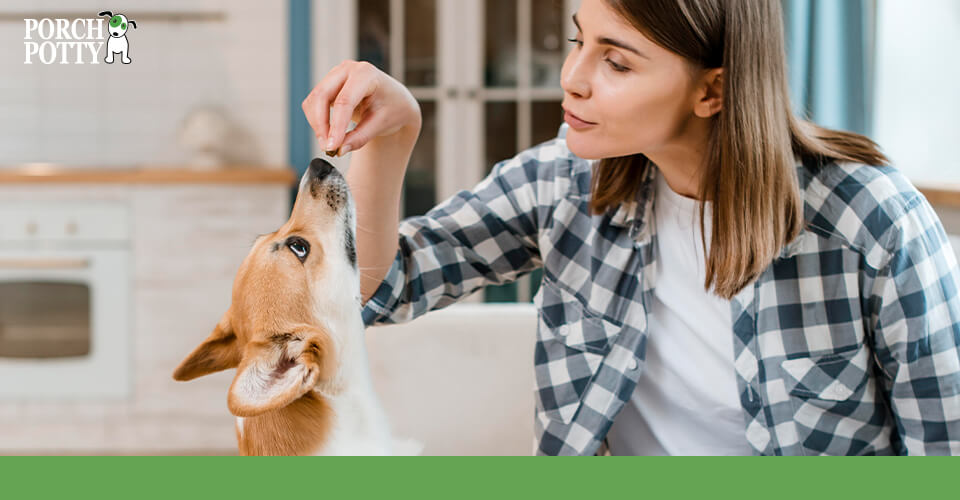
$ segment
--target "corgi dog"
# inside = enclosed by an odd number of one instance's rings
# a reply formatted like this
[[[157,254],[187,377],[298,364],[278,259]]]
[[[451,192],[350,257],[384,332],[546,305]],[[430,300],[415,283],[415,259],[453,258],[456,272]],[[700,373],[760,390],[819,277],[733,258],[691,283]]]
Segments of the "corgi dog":
[[[366,455],[419,454],[422,445],[413,440],[393,441],[385,413],[373,389],[366,349],[355,241],[356,222],[354,204],[344,177],[330,163],[316,158],[302,177],[290,219],[277,231],[258,237],[238,271],[233,285],[231,305],[208,337],[186,357],[174,371],[173,379],[183,382],[226,369],[237,368],[227,398],[229,411],[236,416],[236,431],[240,455]]]

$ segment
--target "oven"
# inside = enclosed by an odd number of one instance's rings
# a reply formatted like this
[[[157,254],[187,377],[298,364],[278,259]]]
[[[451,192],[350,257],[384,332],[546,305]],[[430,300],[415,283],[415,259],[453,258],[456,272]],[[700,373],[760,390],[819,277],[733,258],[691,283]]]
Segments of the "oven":
[[[129,211],[125,203],[79,201],[58,203],[0,203],[0,400],[123,398],[131,394],[131,273]]]

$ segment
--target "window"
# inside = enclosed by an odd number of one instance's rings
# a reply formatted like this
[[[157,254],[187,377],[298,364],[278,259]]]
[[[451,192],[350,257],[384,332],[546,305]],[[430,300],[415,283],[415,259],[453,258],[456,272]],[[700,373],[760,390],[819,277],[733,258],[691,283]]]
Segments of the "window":
[[[947,183],[960,183],[960,168],[956,150],[960,141],[960,95],[957,90],[960,79],[960,67],[957,63],[957,53],[960,48],[960,3],[955,0],[927,0],[921,3],[892,0],[878,0],[874,138],[891,158],[895,165],[915,183],[923,185],[941,185]]]

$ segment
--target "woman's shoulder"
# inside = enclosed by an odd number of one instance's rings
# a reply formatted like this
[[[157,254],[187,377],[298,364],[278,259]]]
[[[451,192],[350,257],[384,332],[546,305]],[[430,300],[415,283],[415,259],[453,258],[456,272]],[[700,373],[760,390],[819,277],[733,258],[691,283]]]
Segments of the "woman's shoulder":
[[[892,166],[878,166],[847,162],[832,162],[818,166],[808,162],[801,166],[800,178],[804,201],[804,216],[809,227],[825,236],[841,238],[875,264],[885,260],[902,246],[904,241],[939,224],[939,220],[926,199],[900,170]]]

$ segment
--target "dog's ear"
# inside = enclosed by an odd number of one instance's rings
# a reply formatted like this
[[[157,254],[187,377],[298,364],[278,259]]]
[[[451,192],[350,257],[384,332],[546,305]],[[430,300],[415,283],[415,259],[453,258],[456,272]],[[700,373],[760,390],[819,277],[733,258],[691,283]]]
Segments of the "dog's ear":
[[[135,30],[137,27],[136,22],[133,20],[128,20],[128,22]]]
[[[113,15],[111,11],[102,11],[97,15],[100,16],[113,17]]]
[[[339,379],[337,366],[338,362],[333,339],[323,330],[303,324],[288,333],[274,335],[267,341],[250,343],[245,350],[242,361],[228,394],[228,407],[234,415],[242,417],[253,417],[269,411],[284,407],[315,388],[328,395],[334,395],[342,389]]]
[[[223,317],[206,340],[193,350],[180,364],[174,372],[173,378],[178,381],[187,381],[216,372],[236,367],[240,361],[240,347],[230,322],[229,310]]]

